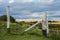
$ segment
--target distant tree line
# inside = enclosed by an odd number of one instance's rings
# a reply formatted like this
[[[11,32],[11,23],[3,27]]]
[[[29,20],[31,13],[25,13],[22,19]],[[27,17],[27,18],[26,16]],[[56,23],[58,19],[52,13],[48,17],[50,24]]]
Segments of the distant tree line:
[[[56,22],[58,21],[53,21],[49,20],[48,22]]]
[[[7,21],[7,16],[6,15],[2,15],[1,17],[0,15],[0,21]],[[15,22],[15,17],[14,19],[11,15],[10,17],[10,21],[13,22]]]

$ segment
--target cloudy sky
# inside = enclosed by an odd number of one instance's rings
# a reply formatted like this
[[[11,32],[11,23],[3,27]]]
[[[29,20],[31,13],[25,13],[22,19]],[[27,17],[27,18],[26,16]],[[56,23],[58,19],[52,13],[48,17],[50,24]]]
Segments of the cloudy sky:
[[[40,17],[42,13],[43,12],[47,12],[48,20],[60,20],[60,0],[0,0],[0,17],[2,15],[6,15],[6,6],[9,5],[10,7],[10,15],[14,17],[16,19],[40,19],[42,17]]]

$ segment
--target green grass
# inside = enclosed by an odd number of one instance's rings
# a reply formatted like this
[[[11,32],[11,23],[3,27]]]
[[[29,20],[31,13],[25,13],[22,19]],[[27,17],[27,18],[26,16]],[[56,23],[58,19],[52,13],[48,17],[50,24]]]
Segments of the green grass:
[[[49,33],[48,37],[46,37],[42,35],[42,32],[38,30],[39,29],[41,28],[41,24],[40,25],[38,24],[37,27],[33,28],[22,35],[20,33],[23,32],[25,29],[32,25],[33,23],[32,24],[31,23],[22,23],[22,24],[11,23],[10,27],[11,28],[10,31],[12,31],[9,33],[7,32],[7,28],[6,27],[7,25],[6,25],[6,22],[0,22],[1,25],[0,25],[0,40],[60,40],[60,35],[59,34],[58,35],[56,33],[55,34],[52,32],[52,33]],[[60,25],[58,25],[56,24],[56,25],[52,25],[52,24],[49,25],[49,28],[51,29],[52,27],[53,29],[57,28],[57,26],[59,26],[58,28],[60,28]],[[17,32],[14,31],[15,29],[18,29],[18,31]],[[31,24],[31,25],[30,25]]]

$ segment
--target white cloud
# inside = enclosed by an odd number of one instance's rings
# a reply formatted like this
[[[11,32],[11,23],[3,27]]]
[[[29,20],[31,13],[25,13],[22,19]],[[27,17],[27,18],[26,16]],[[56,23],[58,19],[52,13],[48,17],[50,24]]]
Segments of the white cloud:
[[[58,17],[53,17],[49,20],[60,20],[60,18]]]
[[[3,2],[3,0],[0,0],[0,6]]]
[[[56,11],[54,15],[58,15],[56,16],[60,15],[60,10],[59,10],[57,11]]]
[[[54,1],[55,0],[39,0],[41,4],[52,4]]]
[[[16,0],[16,2],[26,3],[27,2],[34,2],[34,0]]]
[[[2,0],[0,0],[0,3],[4,1]]]
[[[45,3],[46,2],[50,3],[54,1],[55,0],[40,0],[40,2]]]
[[[35,0],[22,0],[22,2],[33,2]]]
[[[60,16],[60,10],[56,10],[58,11],[51,11],[53,12],[49,11],[48,12],[48,16]],[[52,13],[49,13],[50,12]]]
[[[10,0],[9,3],[13,3],[14,1],[15,0]]]
[[[36,12],[31,14],[28,16],[35,17],[41,17],[41,16],[40,12]]]
[[[49,12],[48,15],[49,17],[53,17],[50,19],[60,19],[58,17],[56,18],[52,16],[59,16],[60,14],[60,10],[58,11],[55,10],[55,12],[54,9],[51,8],[55,7],[55,4],[54,6],[49,4],[53,4],[54,2],[54,0],[36,0],[38,1],[34,0],[16,0],[20,3],[22,3],[20,2],[24,3],[28,2],[29,3],[29,4],[30,5],[26,4],[22,6],[20,5],[18,8],[18,5],[16,9],[18,9],[17,12],[18,13],[19,13],[25,16],[29,17],[30,16],[31,17],[40,17],[40,13],[39,12],[31,13],[33,9],[36,10],[40,8],[43,10],[44,10],[45,8],[49,10],[48,11],[50,11],[50,7],[52,12],[52,9],[54,11],[52,13]],[[30,4],[29,2],[35,2],[36,3],[37,1],[37,4]],[[20,12],[20,9],[24,9],[22,10]],[[38,11],[40,11],[39,9]],[[31,6],[32,5],[34,6]],[[57,8],[58,7],[56,7],[56,8]],[[23,11],[24,10],[26,11]],[[29,11],[29,12],[28,13],[28,11]],[[22,15],[22,17],[23,17],[23,16]],[[27,15],[28,15],[28,16],[27,16]]]
[[[50,4],[55,0],[15,0],[16,2],[20,2],[24,3],[29,2],[34,2],[37,3],[35,2],[39,3],[38,2],[42,4],[46,4],[46,3]]]
[[[40,15],[37,13],[33,13],[32,16],[34,17],[38,17]]]

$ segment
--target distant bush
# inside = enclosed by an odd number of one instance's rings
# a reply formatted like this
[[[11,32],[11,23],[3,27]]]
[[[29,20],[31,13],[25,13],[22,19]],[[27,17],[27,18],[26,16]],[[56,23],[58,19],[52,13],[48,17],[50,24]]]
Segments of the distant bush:
[[[0,21],[7,21],[7,16],[5,15],[1,16],[0,17]],[[10,15],[10,20],[11,22],[15,22],[15,19],[11,16]]]

